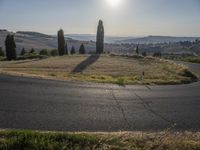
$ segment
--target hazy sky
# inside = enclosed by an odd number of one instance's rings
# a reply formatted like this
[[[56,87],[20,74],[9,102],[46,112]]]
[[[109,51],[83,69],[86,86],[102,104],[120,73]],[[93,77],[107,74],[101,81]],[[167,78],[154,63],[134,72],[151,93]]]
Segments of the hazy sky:
[[[0,0],[0,28],[5,28],[11,31],[25,30],[32,31],[37,31],[49,34],[55,34],[59,28],[63,28],[65,32],[69,34],[73,33],[84,34],[95,34],[97,26],[98,20],[101,19],[104,21],[105,31],[106,35],[128,36],[159,35],[186,36],[200,36],[200,0]]]

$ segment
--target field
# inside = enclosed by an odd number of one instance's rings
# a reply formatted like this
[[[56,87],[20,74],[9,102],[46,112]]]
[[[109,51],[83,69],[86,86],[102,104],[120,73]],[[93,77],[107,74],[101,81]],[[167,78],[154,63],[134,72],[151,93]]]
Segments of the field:
[[[77,55],[73,56],[51,57],[45,59],[21,60],[17,61],[0,61],[0,72],[5,74],[18,75],[33,77],[38,77],[52,79],[72,81],[84,81],[104,83],[111,83],[123,85],[128,84],[182,84],[189,83],[193,82],[197,80],[196,76],[189,72],[187,68],[182,65],[178,65],[170,61],[168,61],[150,57],[130,57],[122,56],[100,55]]]
[[[178,61],[181,61],[195,63],[200,63],[200,56],[167,56],[166,59]]]
[[[49,132],[27,131],[19,131],[15,130],[11,131],[3,130],[0,133],[0,150],[11,150],[16,149],[14,150],[26,149],[33,150],[37,149],[44,150],[48,149],[49,150],[58,150],[62,149],[65,150],[69,149],[84,150],[90,149],[113,150],[138,149],[139,150],[167,150],[165,149],[172,150],[200,150],[200,133],[182,132],[184,133],[158,132],[160,133],[128,132],[110,133],[75,133],[53,132]]]
[[[197,57],[193,56],[190,56],[181,58],[179,59],[182,61],[195,63],[200,63],[200,56],[195,56]]]

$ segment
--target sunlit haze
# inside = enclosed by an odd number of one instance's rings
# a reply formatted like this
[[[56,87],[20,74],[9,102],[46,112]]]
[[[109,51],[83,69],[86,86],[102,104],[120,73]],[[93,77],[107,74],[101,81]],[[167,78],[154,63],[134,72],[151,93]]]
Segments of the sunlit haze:
[[[16,31],[20,30],[27,31],[36,31],[51,34],[55,34],[59,28],[63,28],[66,34],[96,34],[96,29],[99,18],[104,21],[105,31],[105,35],[126,36],[160,35],[183,36],[200,36],[200,0],[58,0],[0,0],[0,16],[1,24],[0,28],[5,28],[11,31]]]

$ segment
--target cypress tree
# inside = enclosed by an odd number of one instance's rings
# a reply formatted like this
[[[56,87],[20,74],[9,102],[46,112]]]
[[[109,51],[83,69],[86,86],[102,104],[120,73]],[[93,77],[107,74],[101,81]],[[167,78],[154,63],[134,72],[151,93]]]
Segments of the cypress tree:
[[[23,47],[20,54],[21,56],[25,55],[26,52],[24,48]]]
[[[100,20],[99,21],[97,32],[96,47],[96,53],[99,54],[103,53],[104,49],[104,29],[103,22],[104,21]]]
[[[34,49],[35,48],[32,48],[29,53],[31,54],[35,54],[36,53]]]
[[[136,50],[136,54],[139,55],[139,45],[137,45]]]
[[[79,50],[79,54],[85,54],[85,48],[83,44],[82,43]]]
[[[12,35],[8,34],[5,41],[6,52],[6,56],[8,60],[16,60],[16,46],[14,38],[14,35]]]
[[[76,52],[74,45],[73,47],[72,45],[71,52],[70,51],[71,55],[74,55]]]
[[[60,56],[64,55],[65,53],[65,43],[64,32],[61,28],[58,32],[58,36],[57,34],[58,40],[58,51]]]

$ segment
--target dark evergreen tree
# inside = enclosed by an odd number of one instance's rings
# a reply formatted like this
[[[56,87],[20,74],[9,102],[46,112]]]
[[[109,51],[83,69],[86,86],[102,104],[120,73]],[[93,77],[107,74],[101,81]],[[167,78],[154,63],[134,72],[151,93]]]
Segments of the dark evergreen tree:
[[[16,46],[14,38],[14,35],[8,34],[5,41],[6,52],[6,56],[8,60],[16,60]]]
[[[136,50],[136,54],[139,55],[139,45],[137,45]]]
[[[24,48],[22,48],[20,55],[23,56],[27,53],[26,52]]]
[[[85,53],[85,48],[83,44],[82,43],[79,50],[79,54],[85,54],[86,52]]]
[[[58,40],[58,51],[60,56],[64,55],[65,53],[65,43],[64,32],[61,28],[58,32],[58,36],[57,34]]]
[[[73,55],[76,53],[75,47],[73,45],[70,52],[72,56]]]
[[[1,46],[0,49],[0,56],[3,57],[5,56],[5,54]]]
[[[99,21],[97,32],[96,47],[96,53],[99,54],[103,53],[104,49],[104,29],[103,22],[104,21],[100,20]]]
[[[34,48],[32,48],[29,53],[34,54],[35,54],[35,52]]]

